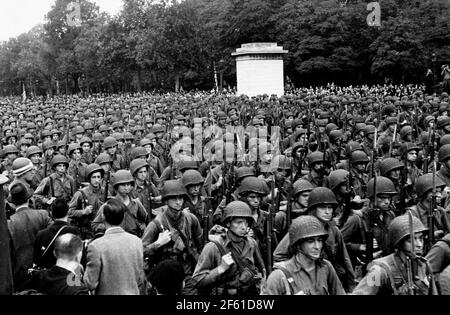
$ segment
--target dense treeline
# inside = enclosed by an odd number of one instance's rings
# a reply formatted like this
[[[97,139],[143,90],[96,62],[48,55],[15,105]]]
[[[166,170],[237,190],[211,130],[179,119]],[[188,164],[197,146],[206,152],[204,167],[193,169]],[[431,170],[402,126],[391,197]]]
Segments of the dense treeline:
[[[428,67],[438,76],[441,64],[450,62],[450,2],[446,0],[381,0],[381,27],[367,27],[367,1],[354,0],[186,0],[181,2],[133,0],[125,0],[122,12],[114,17],[101,13],[98,7],[88,0],[80,0],[82,24],[79,28],[67,26],[66,9],[70,0],[57,0],[48,15],[45,24],[37,26],[27,33],[0,44],[0,93],[4,95],[21,93],[22,85],[33,94],[88,92],[113,92],[161,89],[213,89],[216,82],[235,85],[235,65],[230,53],[243,43],[258,41],[275,41],[290,51],[285,61],[286,73],[295,85],[323,84],[332,81],[342,84],[381,83],[391,79],[394,83],[421,83]]]

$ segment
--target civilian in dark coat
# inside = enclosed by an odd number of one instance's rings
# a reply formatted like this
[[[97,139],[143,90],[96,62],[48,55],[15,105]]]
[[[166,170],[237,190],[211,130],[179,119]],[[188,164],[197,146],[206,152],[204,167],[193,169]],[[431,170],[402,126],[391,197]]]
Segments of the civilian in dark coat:
[[[31,281],[30,288],[36,290],[41,293],[49,295],[88,295],[89,291],[82,281],[82,277],[80,263],[82,254],[83,244],[80,238],[73,234],[68,233],[61,236],[57,237],[54,247],[54,253],[56,257],[56,264],[49,269],[41,271],[34,275]]]
[[[52,205],[52,216],[55,222],[47,228],[38,232],[34,248],[34,256],[33,261],[39,268],[50,268],[56,264],[56,258],[54,255],[54,242],[50,244],[57,234],[60,236],[69,233],[79,235],[79,232],[77,228],[68,224],[68,203],[63,199],[56,199]],[[50,245],[50,248],[46,248]]]
[[[12,259],[14,286],[16,290],[20,290],[27,278],[27,271],[32,267],[33,259],[33,250],[36,238],[39,231],[44,229],[50,225],[52,221],[46,210],[36,210],[28,208],[28,201],[32,196],[25,186],[21,182],[12,186],[10,192],[10,196],[7,201],[16,205],[16,213],[11,216],[8,226],[11,235],[12,249]]]

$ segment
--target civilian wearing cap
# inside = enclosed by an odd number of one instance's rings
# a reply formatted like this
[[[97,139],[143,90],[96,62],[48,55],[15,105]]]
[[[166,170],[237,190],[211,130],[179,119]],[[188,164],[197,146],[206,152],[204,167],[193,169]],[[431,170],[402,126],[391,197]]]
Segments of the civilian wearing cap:
[[[28,206],[28,202],[32,194],[23,183],[17,183],[11,186],[9,196],[7,200],[16,207],[16,212],[11,217],[8,226],[11,236],[13,246],[12,247],[13,254],[12,259],[14,286],[16,290],[20,290],[21,286],[26,282],[28,269],[32,267],[33,259],[33,248],[38,232],[48,227],[52,221],[46,210],[36,210],[32,209]]]
[[[12,165],[12,172],[14,176],[14,179],[9,186],[9,189],[16,184],[19,183],[23,184],[32,196],[34,192],[31,186],[32,181],[36,171],[34,166],[30,160],[26,158],[17,158]],[[32,207],[36,206],[35,202],[35,198],[30,198]],[[11,204],[12,208],[15,206]]]

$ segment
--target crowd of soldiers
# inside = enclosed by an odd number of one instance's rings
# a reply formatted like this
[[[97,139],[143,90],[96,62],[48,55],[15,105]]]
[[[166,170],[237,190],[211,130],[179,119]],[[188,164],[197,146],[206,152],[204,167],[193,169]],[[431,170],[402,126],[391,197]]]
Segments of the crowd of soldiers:
[[[30,289],[30,278],[48,271],[63,256],[79,264],[82,281],[73,287],[84,289],[57,292],[107,294],[264,295],[335,295],[348,294],[421,295],[450,294],[450,207],[450,99],[447,93],[428,95],[421,86],[328,87],[297,89],[282,97],[265,95],[253,97],[197,92],[190,93],[103,95],[38,98],[22,102],[16,98],[0,98],[2,126],[1,170],[7,201],[5,205],[11,240],[12,273],[15,291]],[[141,243],[134,262],[139,286],[121,285],[121,277],[113,273],[132,264],[115,260],[114,255],[120,256],[122,246],[133,248],[137,237]],[[134,236],[127,245],[117,241],[117,253],[106,245],[106,237],[114,226]],[[66,223],[55,226],[45,239],[38,233],[65,218]],[[32,289],[49,294],[57,294],[44,285],[31,285]],[[60,247],[65,244],[78,249],[70,255]],[[103,249],[110,255],[98,257],[94,254]]]

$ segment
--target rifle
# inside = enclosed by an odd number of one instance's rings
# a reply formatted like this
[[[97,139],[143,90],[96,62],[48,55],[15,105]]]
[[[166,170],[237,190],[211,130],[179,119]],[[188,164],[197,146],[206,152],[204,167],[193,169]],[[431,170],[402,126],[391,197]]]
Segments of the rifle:
[[[108,199],[109,182],[110,182],[111,171],[107,171],[109,172],[106,172],[105,177],[105,184],[104,197],[103,195],[104,199],[105,204],[106,203]]]
[[[437,209],[436,200],[436,163],[433,159],[432,164],[433,162],[432,183],[432,196],[430,204],[428,211],[427,221],[428,225],[428,250],[430,250],[433,245],[435,240],[434,237],[434,214]],[[434,147],[433,150],[434,152]]]
[[[368,217],[368,225],[366,233],[366,262],[365,266],[366,268],[373,259],[373,241],[374,237],[373,232],[373,227],[374,225],[373,218],[376,213],[378,213],[377,206],[376,201],[377,203],[377,175],[375,171],[375,161],[376,153],[375,153],[377,146],[377,129],[376,127],[374,138],[374,146],[371,154],[372,162],[373,189],[373,200],[372,209],[370,209]]]
[[[212,219],[211,219],[213,215],[212,204],[212,199],[211,194],[212,193],[208,192],[208,196],[206,198],[205,207],[202,220],[203,220],[203,246],[204,246],[208,243],[209,239],[209,231],[212,225]],[[212,179],[212,175],[211,164],[209,164],[209,174]]]
[[[406,151],[402,157],[403,158],[404,166],[401,173],[401,178],[400,183],[401,181],[400,193],[400,197],[398,210],[402,211],[402,212],[406,210],[406,189],[408,174],[408,162],[407,158],[408,152]]]
[[[393,147],[394,144],[396,140],[397,136],[397,132],[398,124],[396,124],[394,128],[394,132],[392,140],[390,144],[389,151],[389,156],[392,157]]]
[[[340,224],[341,229],[345,224],[349,217],[351,213],[351,201],[353,196],[352,191],[353,193],[353,184],[352,163],[352,147],[350,146],[348,157],[349,173],[346,182],[346,191],[347,193],[345,197],[345,207],[341,217]]]
[[[408,295],[416,295],[416,288],[414,284],[415,274],[415,268],[414,263],[416,259],[415,250],[415,239],[413,223],[413,216],[412,212],[408,209],[407,213],[409,221],[409,231],[410,235],[411,251],[411,257],[407,255],[406,254],[407,269],[406,267],[407,275]]]
[[[291,217],[292,209],[292,205],[294,201],[293,180],[294,182],[293,173],[293,158],[291,158],[290,163],[290,184],[288,190],[287,206],[286,210],[286,214],[287,230],[290,226],[292,221],[292,215]]]
[[[273,215],[275,212],[276,203],[275,196],[275,191],[276,179],[275,173],[277,172],[274,172],[271,188],[271,205],[269,208],[269,214],[267,220],[267,234],[266,238],[267,246],[267,271],[269,275],[272,271],[272,242],[273,220]]]

